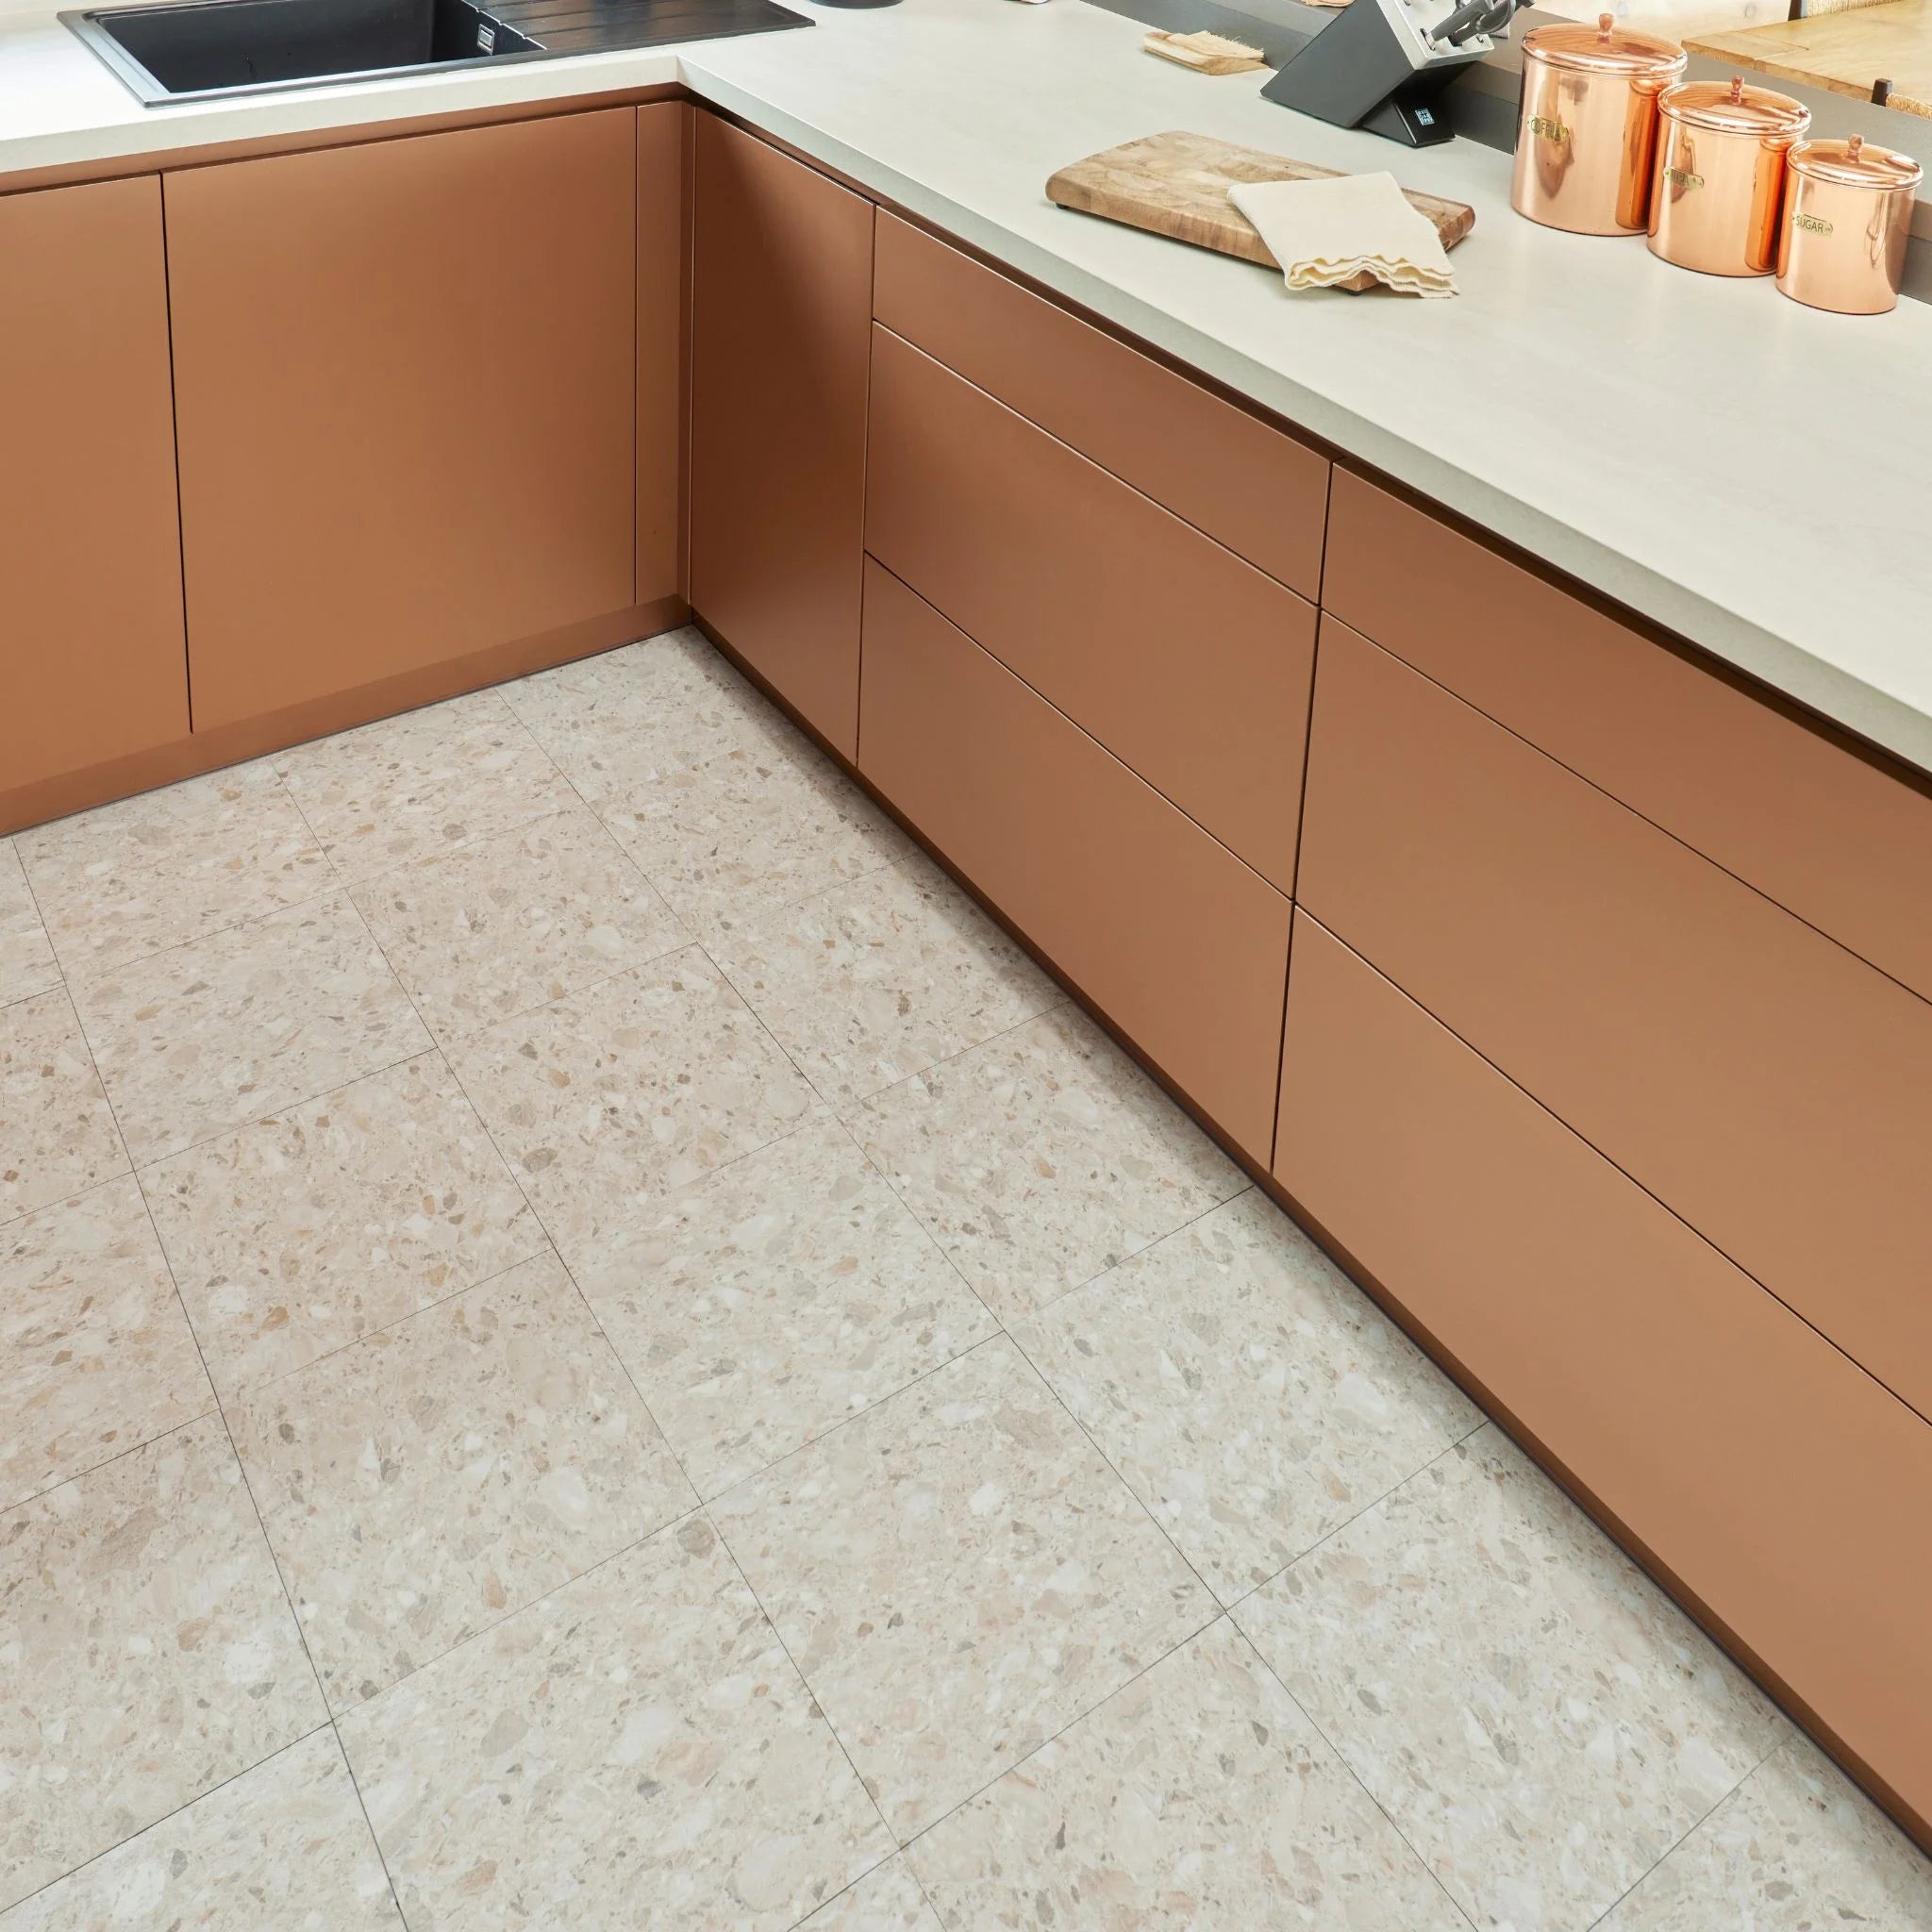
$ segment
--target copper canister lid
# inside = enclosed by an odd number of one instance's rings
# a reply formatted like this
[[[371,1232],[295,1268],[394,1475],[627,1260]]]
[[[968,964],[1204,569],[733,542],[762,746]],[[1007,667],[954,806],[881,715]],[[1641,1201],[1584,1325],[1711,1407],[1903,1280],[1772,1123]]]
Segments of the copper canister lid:
[[[1666,118],[1701,129],[1749,136],[1791,138],[1802,134],[1810,124],[1810,110],[1795,99],[1771,90],[1748,86],[1736,75],[1728,82],[1685,82],[1666,90],[1659,98],[1659,109]]]
[[[1798,142],[1788,155],[1788,166],[1807,177],[1842,185],[1882,192],[1916,188],[1924,177],[1924,168],[1909,156],[1867,144],[1859,135],[1844,140],[1825,140]]]
[[[1616,26],[1613,15],[1603,13],[1595,25],[1571,22],[1536,27],[1523,38],[1524,51],[1553,67],[1618,75],[1662,77],[1683,71],[1687,58],[1684,48],[1667,39]]]

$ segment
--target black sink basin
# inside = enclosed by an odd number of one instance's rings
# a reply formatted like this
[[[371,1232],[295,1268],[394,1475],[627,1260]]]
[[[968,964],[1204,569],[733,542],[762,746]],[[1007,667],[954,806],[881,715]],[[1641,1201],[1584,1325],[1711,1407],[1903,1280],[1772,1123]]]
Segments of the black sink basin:
[[[812,25],[808,19],[769,0],[488,0],[489,9],[472,0],[190,0],[190,4],[97,8],[58,16],[148,105],[380,77],[487,62],[640,47]]]

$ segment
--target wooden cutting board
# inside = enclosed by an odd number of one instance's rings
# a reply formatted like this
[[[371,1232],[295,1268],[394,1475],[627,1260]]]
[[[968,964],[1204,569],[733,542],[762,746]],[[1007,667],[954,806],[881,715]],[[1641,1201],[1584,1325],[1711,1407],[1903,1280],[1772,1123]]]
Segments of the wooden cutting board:
[[[1341,172],[1190,132],[1173,131],[1139,139],[1073,163],[1051,176],[1045,192],[1054,203],[1277,269],[1278,263],[1252,226],[1226,197],[1233,184],[1334,177]],[[1474,225],[1474,210],[1466,205],[1405,189],[1406,199],[1436,225],[1445,248],[1454,247]],[[1374,277],[1364,275],[1340,286],[1357,292],[1376,286]]]
[[[1892,82],[1891,107],[1924,115],[1932,113],[1932,0],[1890,0],[1888,4],[1686,39],[1687,48],[1773,77],[1810,84],[1868,101],[1878,79]]]

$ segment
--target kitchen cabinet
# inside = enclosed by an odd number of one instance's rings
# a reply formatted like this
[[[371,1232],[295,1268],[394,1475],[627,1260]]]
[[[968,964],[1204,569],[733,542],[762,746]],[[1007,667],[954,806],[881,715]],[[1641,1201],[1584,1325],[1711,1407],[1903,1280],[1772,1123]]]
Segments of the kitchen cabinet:
[[[1567,587],[1484,544],[1430,512],[1339,466],[1335,471],[1323,602],[1328,611],[1921,994],[1932,999],[1932,784],[1798,715],[1682,650],[1644,635]]]
[[[882,212],[878,218],[874,313],[883,325],[1310,601],[1321,589],[1330,465],[1326,457],[1281,429],[902,219]]]
[[[0,196],[0,817],[9,816],[8,793],[182,738],[190,728],[176,508],[161,199],[158,180],[152,176]]]
[[[863,501],[874,210],[871,203],[715,116],[699,114],[696,142],[691,391],[691,604],[718,636],[843,756],[857,757]]]
[[[1315,917],[1901,1397],[1932,1418],[1932,1302],[1925,1277],[1932,1148],[1932,1006],[1331,618],[1323,628],[1298,899]]]
[[[883,568],[867,561],[861,771],[942,854],[1205,1113],[1257,1161],[1265,1164],[1272,1145],[1291,917],[1290,901]]]
[[[637,602],[639,513],[636,476],[638,108],[620,108],[213,165],[165,176],[189,641],[197,729],[245,720],[625,610]]]
[[[1297,911],[1274,1173],[1302,1212],[1515,1423],[1556,1459],[1666,1577],[1738,1643],[1903,1808],[1932,1818],[1932,1673],[1927,1664],[1924,1607],[1932,1600],[1932,1540],[1913,1530],[1932,1517],[1932,1427],[1308,916]]]
[[[636,456],[637,527],[635,603],[643,607],[686,598],[683,538],[687,462],[686,359],[688,350],[690,175],[694,110],[683,102],[641,106],[637,114],[638,156],[636,263]]]
[[[867,490],[866,546],[878,559],[1150,784],[1285,892],[1291,887],[1316,621],[1315,608],[1270,576],[883,327],[874,342]]]

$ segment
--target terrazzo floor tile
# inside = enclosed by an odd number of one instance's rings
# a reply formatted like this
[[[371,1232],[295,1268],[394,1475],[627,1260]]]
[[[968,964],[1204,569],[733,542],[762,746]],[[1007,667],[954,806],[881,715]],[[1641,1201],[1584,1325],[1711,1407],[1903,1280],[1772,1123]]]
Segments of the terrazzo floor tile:
[[[327,1716],[273,1561],[220,1419],[207,1418],[94,1470],[0,1518],[0,1907],[12,1904],[318,1727]]]
[[[568,1262],[621,1228],[658,1193],[682,1187],[780,1137],[819,1105],[810,1088],[702,952],[693,947],[601,983],[578,995],[508,1021],[447,1049],[456,1071]]]
[[[1224,1603],[1265,1580],[1480,1424],[1480,1414],[1264,1194],[1251,1190],[1016,1326],[1015,1339]]]
[[[672,634],[510,687],[508,699],[687,924],[703,935],[760,907],[793,903],[911,854],[912,842],[694,631]]]
[[[34,1896],[0,1921],[6,1932],[127,1932],[151,1926],[158,1932],[404,1932],[399,1913],[336,1739],[327,1728],[298,1741]]]
[[[20,836],[21,855],[58,953],[69,974],[76,978],[107,972],[244,921],[315,898],[337,883],[328,862],[272,766],[264,762],[241,766],[120,801]]]
[[[715,1522],[902,1842],[979,1789],[1212,1618],[1214,1602],[1005,1336],[1001,1335],[713,1504]]]
[[[594,808],[609,801],[622,790],[691,766],[759,738],[768,728],[758,715],[771,708],[696,631],[686,628],[544,671],[502,688],[502,695],[528,730]]]
[[[804,1921],[798,1932],[943,1932],[903,1853],[874,1870]]]
[[[0,1223],[75,1194],[130,1169],[129,1159],[68,991],[60,987],[0,1008]]]
[[[482,691],[385,720],[281,754],[275,762],[293,798],[341,877],[358,881],[408,861],[447,852],[463,842],[509,830],[577,803],[570,786],[495,691]]]
[[[545,1251],[543,1233],[480,1122],[440,1055],[429,1053],[163,1161],[142,1176],[147,1198],[216,1385],[225,1396],[273,1379]]]
[[[1235,1618],[1476,1925],[1523,1932],[1583,1932],[1790,1734],[1774,1709],[1682,1614],[1492,1427],[1485,1427],[1236,1607]]]
[[[75,996],[121,1127],[138,1167],[328,1091],[422,1052],[434,1044],[346,895],[337,893],[78,983]]]
[[[577,1280],[700,1492],[712,1496],[988,1337],[993,1319],[835,1120],[821,1120],[757,1152],[641,1214],[623,1239],[591,1247],[576,1266]]]
[[[858,1100],[1064,1003],[1064,993],[931,862],[921,857],[880,870],[801,904],[765,910],[731,924],[708,947],[723,970],[824,1096],[836,1104]]]
[[[0,1230],[0,1507],[10,1507],[210,1411],[214,1395],[135,1179],[129,1175],[20,1219]]]
[[[1932,1862],[1808,1741],[1799,1737],[1771,1757],[1601,1922],[1601,1932],[1841,1932],[1850,1926],[1872,1932],[1914,1932],[1932,1925]]]
[[[1123,1689],[918,1841],[908,1855],[949,1932],[1050,1927],[1056,1932],[1460,1932],[1468,1925],[1417,1857],[1238,1633],[1224,1619]]]
[[[716,1535],[701,1515],[675,1526],[464,1645],[341,1721],[342,1740],[412,1932],[489,1932],[542,1925],[623,1928],[627,1932],[781,1932],[891,1853],[891,1839]]]
[[[575,1290],[553,1257],[543,1257],[241,1399],[229,1421],[327,1696],[339,1711],[371,1696],[470,1636],[646,1536],[696,1504],[695,1496]]]
[[[0,840],[0,1008],[61,984],[62,976],[12,840]]]
[[[855,1125],[871,1156],[1002,1319],[1022,1318],[1246,1189],[1247,1179],[1084,1014],[1072,1007],[1050,1013],[871,1098]]]
[[[445,1042],[538,1007],[690,943],[689,936],[630,858],[590,813],[578,808],[385,874],[357,889],[354,898],[431,1031]]]

